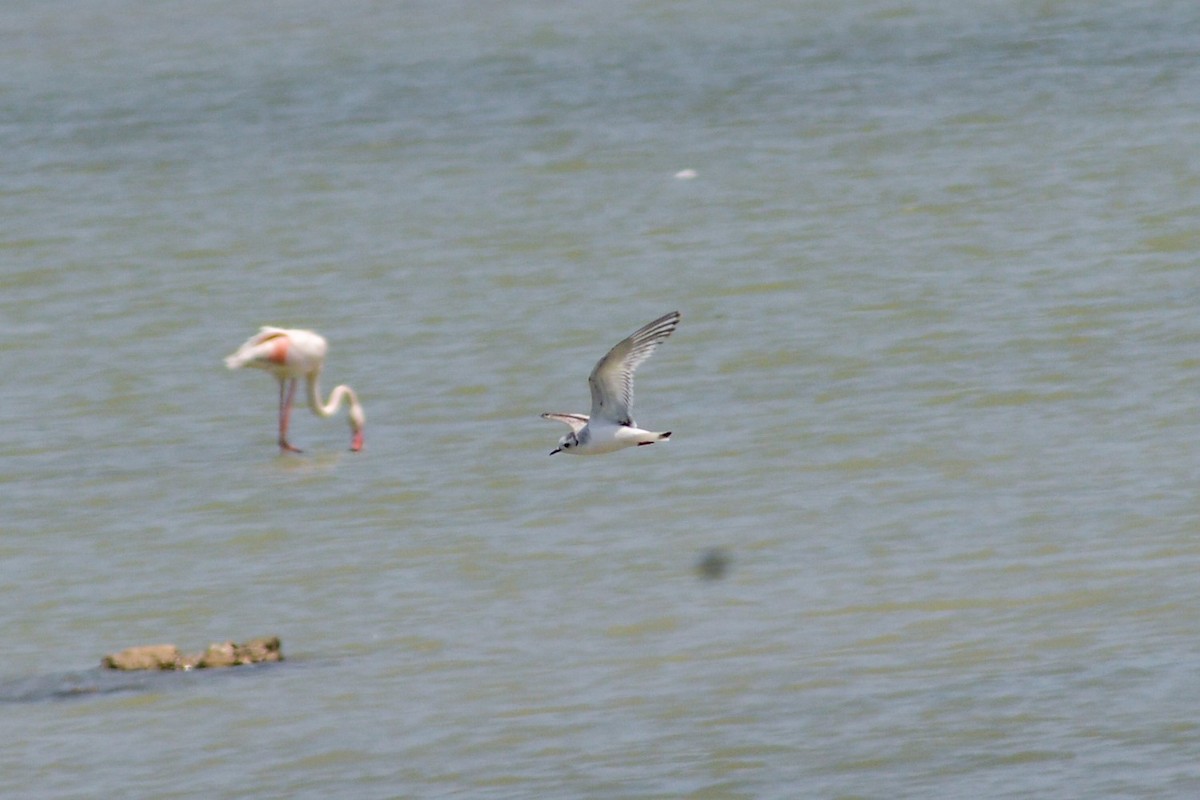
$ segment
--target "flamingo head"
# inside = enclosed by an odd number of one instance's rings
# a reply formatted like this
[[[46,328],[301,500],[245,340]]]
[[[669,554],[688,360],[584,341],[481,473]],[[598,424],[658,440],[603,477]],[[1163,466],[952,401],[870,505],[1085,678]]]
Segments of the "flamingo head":
[[[349,416],[349,420],[352,433],[352,442],[350,448],[351,452],[358,452],[362,450],[364,443],[365,414],[359,403],[355,402],[351,404]]]

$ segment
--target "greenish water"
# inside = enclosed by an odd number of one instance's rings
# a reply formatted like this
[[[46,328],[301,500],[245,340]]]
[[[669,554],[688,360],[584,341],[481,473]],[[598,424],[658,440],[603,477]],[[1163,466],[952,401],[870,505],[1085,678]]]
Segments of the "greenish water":
[[[1193,797],[1200,788],[1197,447],[1197,250],[1200,11],[1185,2],[951,2],[503,4],[159,4],[97,0],[77,4],[13,2],[0,11],[0,595],[1,795],[15,798],[132,797]],[[304,456],[276,456],[272,380],[225,370],[220,360],[263,323],[316,328],[332,343],[324,383],[354,385],[368,411],[366,451],[348,454],[345,423],[297,412],[292,433]],[[638,373],[637,421],[675,434],[668,444],[589,459],[546,456],[562,431],[538,413],[587,409],[586,371],[609,346],[644,322],[678,307],[682,326]],[[107,651],[166,640],[187,649],[265,634],[281,635],[287,663],[234,676],[189,675],[117,681],[89,671]],[[715,549],[728,559],[722,577],[706,578],[700,564]]]

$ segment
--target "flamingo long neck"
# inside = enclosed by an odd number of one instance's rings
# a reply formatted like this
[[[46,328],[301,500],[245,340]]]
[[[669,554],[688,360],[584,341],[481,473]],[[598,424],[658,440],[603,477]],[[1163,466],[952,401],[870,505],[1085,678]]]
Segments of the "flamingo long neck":
[[[338,385],[332,391],[327,402],[321,401],[319,385],[319,373],[313,373],[307,377],[308,402],[312,411],[323,418],[327,418],[335,414],[344,399],[348,400],[350,407],[349,415],[351,427],[356,431],[361,429],[365,420],[365,415],[354,391],[348,385]]]

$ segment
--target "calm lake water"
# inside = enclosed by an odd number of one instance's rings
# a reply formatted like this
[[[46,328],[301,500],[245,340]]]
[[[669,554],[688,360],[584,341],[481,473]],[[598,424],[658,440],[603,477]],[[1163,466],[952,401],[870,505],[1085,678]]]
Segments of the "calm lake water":
[[[284,3],[13,0],[0,9],[0,713],[2,797],[390,798],[1195,797],[1200,791],[1200,410],[1200,94],[1200,6],[1191,1],[843,0],[722,2]],[[265,323],[319,329],[332,344],[324,382],[354,385],[367,408],[366,451],[349,454],[346,423],[296,412],[292,439],[307,452],[280,458],[275,445],[275,385],[266,374],[226,371],[221,359]],[[637,421],[675,434],[669,443],[589,459],[546,455],[565,429],[537,418],[540,411],[588,411],[587,372],[608,347],[646,321],[678,307],[683,324],[638,374]],[[185,650],[272,633],[282,638],[286,664],[234,673],[115,677],[95,670],[102,655],[131,645],[173,641]],[[716,553],[725,573],[706,578],[698,565]]]

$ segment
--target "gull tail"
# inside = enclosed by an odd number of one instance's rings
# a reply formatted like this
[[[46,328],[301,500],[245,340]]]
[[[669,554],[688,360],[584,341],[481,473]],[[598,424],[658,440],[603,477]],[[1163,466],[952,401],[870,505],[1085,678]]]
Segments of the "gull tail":
[[[650,440],[637,442],[637,446],[644,446],[668,440],[673,432],[669,431],[667,432],[651,434],[656,438]]]

